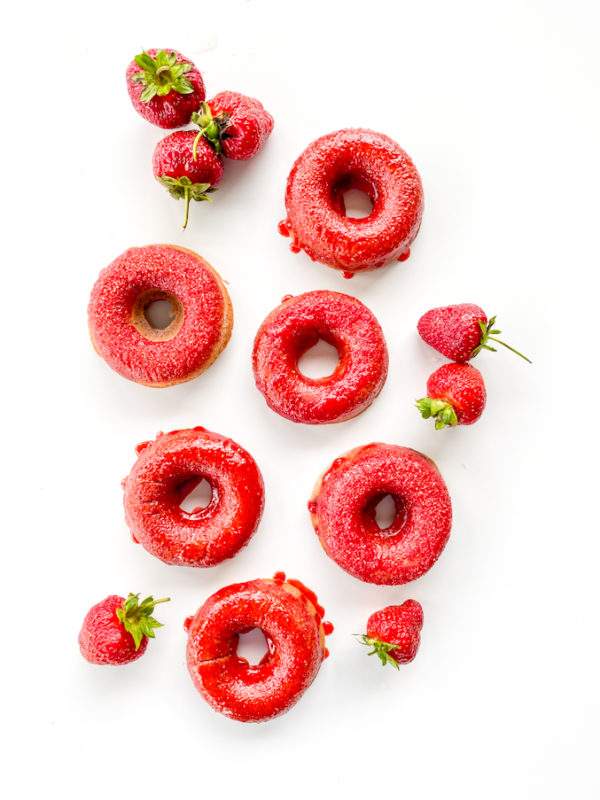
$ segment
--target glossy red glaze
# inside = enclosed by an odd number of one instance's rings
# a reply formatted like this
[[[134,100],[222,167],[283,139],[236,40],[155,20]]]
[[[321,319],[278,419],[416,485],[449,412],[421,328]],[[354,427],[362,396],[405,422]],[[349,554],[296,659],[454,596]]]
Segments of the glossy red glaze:
[[[213,115],[228,114],[230,123],[226,131],[227,136],[222,143],[224,156],[236,160],[246,160],[254,157],[264,144],[273,129],[274,123],[273,117],[263,106],[259,100],[236,92],[225,91],[218,94],[212,99],[207,102]]]
[[[156,145],[153,153],[152,166],[155,178],[169,177],[178,179],[187,178],[194,184],[201,184],[205,183],[215,186],[220,183],[224,170],[222,158],[217,155],[204,138],[198,140],[195,159],[193,152],[194,143],[198,132],[194,130],[185,130],[172,133],[160,140]]]
[[[407,600],[403,604],[388,606],[381,610],[373,613],[367,621],[367,636],[391,644],[396,644],[397,648],[390,650],[389,655],[399,664],[405,664],[411,662],[416,656],[420,643],[420,634],[423,624],[423,611],[420,603],[414,600]]]
[[[189,94],[181,94],[172,90],[167,95],[154,97],[147,103],[141,101],[140,97],[144,89],[144,85],[132,82],[131,77],[142,70],[133,59],[128,66],[126,72],[127,90],[132,103],[137,112],[148,121],[160,127],[168,129],[180,127],[189,123],[193,112],[197,111],[206,94],[202,76],[191,60],[177,51],[171,49],[167,52],[175,52],[177,63],[191,63],[192,69],[185,74],[195,90]],[[160,49],[151,49],[146,52],[154,58]]]
[[[366,409],[381,391],[387,375],[388,355],[386,343],[380,326],[372,312],[358,300],[345,294],[328,291],[314,291],[294,297],[286,296],[283,303],[269,314],[260,327],[255,339],[253,353],[253,366],[256,385],[264,396],[269,407],[291,421],[315,424],[339,422],[352,418]],[[331,376],[317,379],[308,378],[299,371],[298,362],[303,353],[317,343],[320,338],[337,348],[340,361]]]
[[[289,710],[313,682],[325,657],[324,634],[319,615],[305,593],[288,582],[259,579],[225,587],[211,596],[196,613],[188,629],[187,656],[188,669],[196,687],[205,700],[216,710],[229,717],[244,722],[258,722],[268,720]],[[260,664],[252,666],[237,656],[239,634],[253,628],[261,628],[270,648]]]
[[[135,649],[135,643],[132,635],[125,628],[116,615],[116,610],[123,607],[126,598],[120,596],[112,595],[91,607],[85,617],[78,638],[79,647],[84,658],[89,662],[94,664],[117,665],[125,664],[138,659],[144,654],[148,644],[148,638],[143,636],[138,650]]]
[[[433,399],[442,400],[450,404],[455,409],[458,425],[470,425],[477,421],[481,416],[485,408],[487,395],[483,378],[479,370],[469,364],[457,363],[451,363],[443,365],[431,374],[427,382],[427,396]]]
[[[293,236],[292,249],[302,249],[313,259],[345,272],[347,276],[359,271],[373,270],[391,261],[408,255],[410,245],[417,235],[421,221],[424,201],[421,180],[412,160],[399,145],[387,136],[367,129],[345,129],[326,135],[311,143],[295,162],[288,178],[285,200],[288,218],[279,225],[280,233]],[[364,218],[347,218],[343,194],[350,189],[357,189],[368,195],[373,204],[372,212]]]
[[[233,311],[228,293],[220,277],[212,267],[196,253],[171,245],[160,244],[128,249],[100,273],[92,291],[88,311],[89,330],[94,347],[107,364],[124,377],[148,386],[167,386],[194,378],[210,366],[229,341],[233,324]],[[173,297],[180,303],[181,310],[172,323],[163,331],[156,331],[148,325],[146,330],[138,324],[136,314],[141,318],[145,297],[149,302],[166,296]]]
[[[318,480],[309,504],[312,522],[326,553],[343,569],[363,581],[379,584],[403,584],[418,578],[430,569],[441,553],[450,535],[452,515],[450,498],[445,484],[434,463],[424,455],[409,448],[381,443],[374,443],[351,450],[336,460]],[[393,496],[398,514],[388,529],[380,530],[375,518],[376,504],[388,493]]]
[[[261,474],[252,456],[233,440],[198,427],[158,435],[155,441],[142,451],[125,482],[124,493],[125,518],[133,536],[150,553],[168,564],[202,567],[209,567],[233,556],[247,543],[258,527],[264,504],[264,487]],[[212,487],[212,496],[207,506],[190,512],[183,511],[179,504],[205,478]]]

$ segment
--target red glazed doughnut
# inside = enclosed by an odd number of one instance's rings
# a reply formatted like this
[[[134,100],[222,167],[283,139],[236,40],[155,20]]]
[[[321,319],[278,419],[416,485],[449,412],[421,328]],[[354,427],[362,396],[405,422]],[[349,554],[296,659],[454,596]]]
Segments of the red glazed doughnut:
[[[279,230],[284,235],[292,237],[291,250],[297,253],[301,248],[313,259],[345,272],[345,277],[351,277],[356,272],[376,269],[393,260],[405,260],[410,254],[410,246],[420,227],[424,203],[421,179],[411,159],[399,145],[387,136],[367,129],[345,129],[323,136],[311,143],[295,162],[288,178],[285,201],[288,218],[280,223]],[[350,189],[357,189],[368,195],[373,204],[372,212],[364,218],[347,218],[343,194]]]
[[[158,434],[156,440],[137,445],[138,458],[129,475],[123,482],[125,517],[133,538],[150,553],[168,564],[199,567],[209,567],[233,556],[247,543],[258,527],[264,504],[264,487],[261,474],[252,456],[233,440],[200,427]],[[207,506],[187,513],[179,506],[202,480],[206,478],[212,489],[212,496]]]
[[[367,582],[379,584],[402,584],[417,579],[431,568],[441,553],[450,535],[452,515],[450,498],[445,484],[433,461],[417,451],[396,445],[373,443],[352,450],[337,458],[317,482],[308,505],[313,525],[325,551],[338,565],[355,577]],[[375,518],[376,505],[387,493],[394,498],[397,516],[388,528],[380,530]]]
[[[255,339],[253,353],[253,366],[256,384],[270,408],[291,421],[313,424],[340,422],[358,415],[368,407],[380,392],[387,376],[388,362],[387,346],[380,326],[372,312],[358,300],[345,294],[322,290],[284,298],[282,304],[270,313],[260,327]],[[308,378],[299,371],[298,362],[303,353],[317,343],[320,338],[337,348],[340,361],[331,376],[317,379]]]
[[[214,709],[231,718],[244,722],[258,722],[268,720],[289,710],[313,682],[328,651],[325,647],[325,635],[333,630],[331,623],[322,622],[323,610],[314,594],[298,581],[285,579],[285,573],[277,573],[273,579],[258,579],[225,587],[213,594],[184,625],[188,632],[187,653],[188,670],[198,691]],[[268,651],[259,664],[252,666],[237,655],[238,635],[260,627],[267,641]]]
[[[172,245],[159,244],[128,249],[100,273],[92,291],[88,309],[89,332],[95,349],[108,365],[121,375],[146,386],[164,387],[191,380],[210,366],[229,342],[233,324],[233,310],[228,293],[220,277],[208,263],[194,252]],[[170,324],[162,330],[153,328],[146,318],[145,311],[155,300],[169,300],[175,314]]]

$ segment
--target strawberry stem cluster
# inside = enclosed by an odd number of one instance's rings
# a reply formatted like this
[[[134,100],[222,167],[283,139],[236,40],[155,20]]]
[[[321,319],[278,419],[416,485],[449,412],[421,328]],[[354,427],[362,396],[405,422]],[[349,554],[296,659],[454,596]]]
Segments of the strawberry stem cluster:
[[[435,429],[438,430],[448,427],[455,426],[458,424],[457,414],[453,406],[448,402],[443,400],[426,397],[417,401],[416,405],[424,419],[435,418]]]
[[[209,106],[204,100],[201,104],[200,111],[192,114],[191,121],[200,127],[193,146],[193,158],[197,161],[197,148],[200,140],[203,136],[214,150],[217,155],[221,154],[222,150],[222,143],[224,139],[229,138],[230,134],[227,133],[227,129],[231,124],[230,114],[224,113],[213,116]]]
[[[170,598],[164,598],[155,601],[152,596],[147,597],[140,604],[139,599],[139,594],[132,594],[130,593],[121,608],[116,609],[116,614],[126,631],[130,633],[134,640],[136,652],[139,648],[144,636],[151,638],[155,638],[154,629],[163,625],[151,616],[156,605],[162,603],[170,601]]]
[[[168,52],[161,49],[154,58],[145,51],[135,57],[135,62],[142,69],[131,76],[131,81],[145,86],[140,96],[140,100],[145,103],[149,103],[155,96],[164,96],[174,91],[180,94],[190,94],[194,92],[194,87],[185,75],[192,69],[192,64],[177,62],[177,56],[174,51]]]
[[[398,648],[397,644],[390,643],[382,641],[376,638],[370,637],[365,634],[355,634],[359,640],[361,644],[374,648],[367,655],[377,655],[383,666],[390,665],[399,670],[399,663],[390,655],[391,651]]]
[[[471,358],[474,358],[483,348],[496,353],[497,349],[487,344],[488,341],[493,341],[503,346],[519,356],[531,364],[531,360],[515,349],[494,336],[501,334],[500,330],[494,328],[496,320],[495,314],[486,324],[482,319],[478,321],[482,336],[479,345],[471,352]]]
[[[185,199],[185,209],[183,227],[185,229],[188,221],[190,200],[212,202],[212,198],[208,194],[216,192],[216,187],[212,187],[210,183],[193,183],[186,175],[179,178],[175,178],[164,175],[156,178],[168,191],[174,199]]]

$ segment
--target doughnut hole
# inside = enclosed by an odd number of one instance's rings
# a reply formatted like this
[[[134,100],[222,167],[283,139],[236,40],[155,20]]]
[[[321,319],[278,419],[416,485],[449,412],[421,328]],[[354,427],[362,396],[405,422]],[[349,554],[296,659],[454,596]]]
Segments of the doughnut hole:
[[[246,662],[249,667],[263,665],[269,658],[272,652],[272,643],[262,629],[258,627],[244,629],[238,635],[238,642],[236,650],[236,655],[239,661]]]
[[[408,519],[408,509],[406,503],[402,497],[394,493],[379,492],[369,499],[363,510],[363,518],[366,528],[374,534],[386,538],[400,534]]]
[[[371,181],[364,175],[360,173],[346,173],[333,182],[331,189],[331,204],[335,211],[343,217],[358,220],[368,218],[373,213],[376,191]]]
[[[181,515],[186,519],[191,520],[199,519],[210,511],[218,501],[218,494],[216,488],[206,477],[198,475],[187,478],[177,484],[175,488],[176,503],[179,507]]]
[[[181,328],[184,318],[184,310],[181,301],[173,295],[160,289],[151,289],[142,293],[135,301],[131,315],[131,323],[142,336],[151,341],[168,341],[174,338]]]
[[[297,366],[300,373],[305,377],[313,380],[317,380],[331,377],[335,372],[340,362],[340,353],[335,345],[319,336],[316,342],[303,351],[298,360]]]

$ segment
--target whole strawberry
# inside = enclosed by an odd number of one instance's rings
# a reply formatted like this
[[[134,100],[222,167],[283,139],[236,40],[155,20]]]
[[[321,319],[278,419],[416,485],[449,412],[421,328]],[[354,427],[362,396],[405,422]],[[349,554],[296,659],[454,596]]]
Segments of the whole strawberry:
[[[162,128],[177,128],[188,124],[194,111],[198,109],[205,97],[205,88],[201,74],[192,62],[177,51],[151,49],[136,56],[126,69],[127,89],[134,108],[148,121]]]
[[[367,621],[367,634],[360,637],[362,643],[373,648],[367,655],[377,654],[383,666],[389,664],[398,670],[400,664],[410,663],[416,656],[420,642],[420,634],[423,624],[423,611],[421,606],[417,601],[407,600],[401,605],[389,606],[372,614]]]
[[[153,153],[153,172],[155,177],[169,192],[176,199],[185,199],[185,210],[183,228],[187,227],[190,200],[200,201],[211,200],[210,195],[223,177],[223,161],[205,140],[196,141],[196,131],[188,130],[174,132],[158,142]]]
[[[417,401],[417,405],[424,419],[434,418],[436,430],[449,426],[473,424],[481,415],[486,404],[486,391],[482,375],[478,370],[469,364],[450,363],[444,365],[431,374],[427,382],[427,397]]]
[[[226,91],[218,94],[211,100],[202,104],[200,111],[192,116],[192,121],[201,127],[200,133],[213,147],[218,154],[222,152],[225,156],[234,160],[247,160],[256,155],[272,131],[274,123],[273,117],[264,108],[261,102],[256,99],[234,92]]]
[[[92,607],[85,616],[78,638],[79,647],[84,658],[91,663],[117,665],[128,663],[137,659],[145,652],[149,638],[154,638],[154,628],[163,626],[151,616],[157,603],[167,602],[170,598],[154,601],[151,595],[139,603],[139,594],[129,594],[127,599],[113,594]]]
[[[531,363],[528,358],[494,336],[502,332],[494,328],[496,317],[488,319],[484,311],[477,305],[464,303],[431,309],[418,320],[417,330],[424,341],[451,360],[463,363],[473,359],[483,348],[495,352],[497,349],[487,343],[492,341],[500,344]]]

